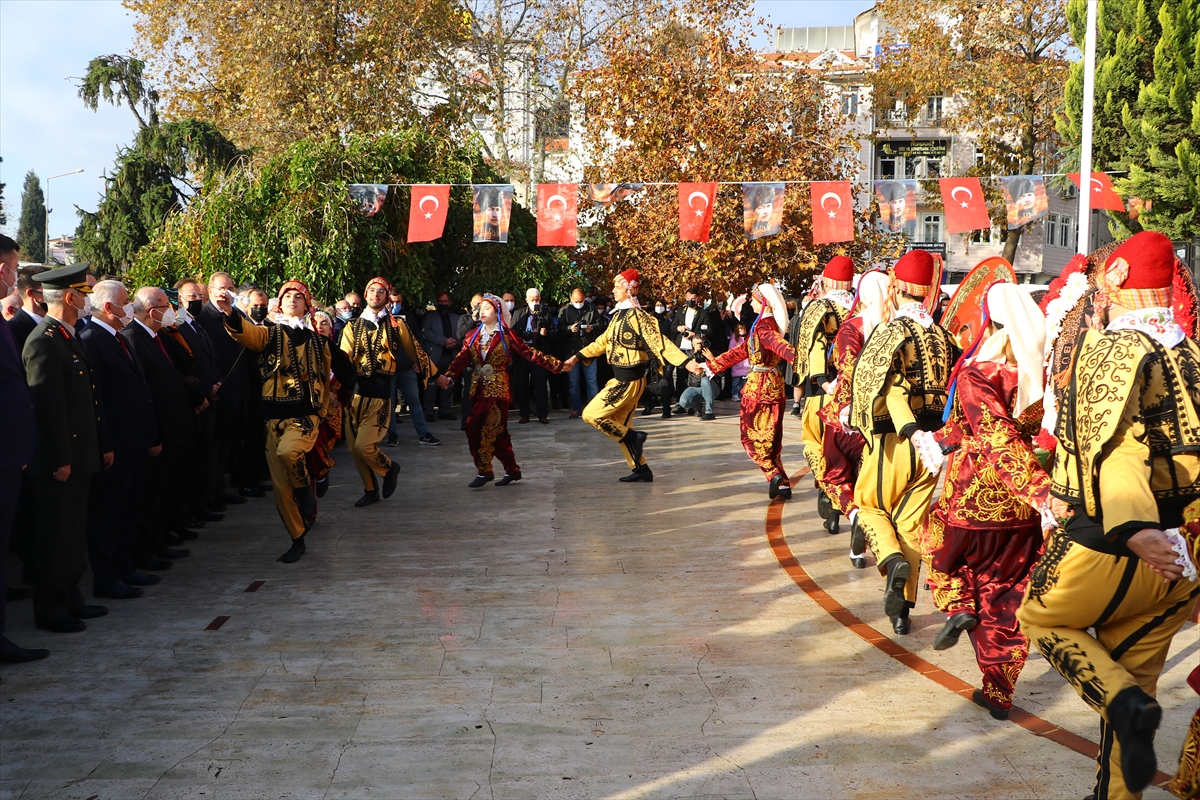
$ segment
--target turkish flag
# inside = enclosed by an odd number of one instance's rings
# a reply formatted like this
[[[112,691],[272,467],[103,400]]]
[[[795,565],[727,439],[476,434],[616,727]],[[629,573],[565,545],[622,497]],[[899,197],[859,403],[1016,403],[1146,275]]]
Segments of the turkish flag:
[[[448,212],[450,185],[414,185],[411,189],[411,202],[407,242],[422,242],[435,240],[442,236]]]
[[[939,180],[948,232],[954,234],[990,228],[991,224],[983,191],[978,178],[946,178]]]
[[[817,181],[810,184],[813,241],[815,245],[852,241],[854,237],[854,225],[853,204],[850,181]]]
[[[577,226],[578,184],[539,184],[537,191],[537,246],[552,246],[573,247],[577,245]]]
[[[1116,191],[1108,175],[1102,172],[1092,172],[1090,183],[1091,188],[1090,205],[1091,209],[1103,209],[1122,212],[1126,210],[1124,203]],[[1082,192],[1083,189],[1079,173],[1070,173],[1068,176]]]
[[[708,242],[717,186],[715,182],[705,183],[678,183],[678,192],[680,240]]]

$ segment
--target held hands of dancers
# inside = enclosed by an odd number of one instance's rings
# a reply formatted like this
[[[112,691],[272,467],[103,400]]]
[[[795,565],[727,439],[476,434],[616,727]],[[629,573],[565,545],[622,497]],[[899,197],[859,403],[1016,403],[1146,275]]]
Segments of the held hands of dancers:
[[[912,434],[911,440],[918,456],[922,463],[930,473],[937,474],[941,469],[945,461],[945,457],[933,433],[924,430],[920,430]]]
[[[572,355],[571,357],[561,362],[561,372],[569,372],[578,362],[578,358],[576,355]]]
[[[1183,565],[1179,562],[1185,560],[1177,553],[1171,538],[1165,531],[1154,529],[1142,529],[1129,538],[1127,547],[1151,569],[1162,577],[1165,583],[1185,577],[1187,566],[1191,564],[1193,575],[1195,568],[1188,559]]]
[[[704,367],[699,363],[693,360],[686,362],[685,367],[689,373],[699,376],[704,373]]]
[[[435,380],[437,386],[442,389],[447,389],[451,387],[452,382],[448,375],[443,374],[438,376]]]

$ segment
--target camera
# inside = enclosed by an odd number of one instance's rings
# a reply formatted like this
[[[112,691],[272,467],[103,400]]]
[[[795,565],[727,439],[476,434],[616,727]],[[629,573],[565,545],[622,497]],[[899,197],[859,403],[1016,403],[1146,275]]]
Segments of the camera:
[[[708,333],[708,324],[701,324],[699,334],[693,338],[697,341],[694,342],[694,354],[693,358],[698,362],[703,362],[707,360],[707,357],[703,355],[702,350],[707,347],[709,343]]]

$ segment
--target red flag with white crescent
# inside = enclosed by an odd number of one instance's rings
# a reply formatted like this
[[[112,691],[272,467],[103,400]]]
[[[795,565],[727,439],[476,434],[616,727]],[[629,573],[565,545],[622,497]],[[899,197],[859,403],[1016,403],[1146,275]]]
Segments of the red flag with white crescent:
[[[537,191],[537,246],[552,246],[573,247],[577,245],[578,184],[539,184]]]
[[[813,241],[815,245],[852,241],[854,237],[854,227],[853,204],[850,181],[819,181],[810,183]]]
[[[991,222],[982,188],[978,178],[947,178],[939,180],[948,231],[952,235],[991,227]]]
[[[442,236],[448,212],[450,185],[413,185],[411,192],[411,202],[407,242],[422,242],[436,240]]]
[[[1090,203],[1091,209],[1102,209],[1122,212],[1126,210],[1124,203],[1112,183],[1108,175],[1102,172],[1092,172],[1089,184],[1092,193]],[[1083,189],[1079,173],[1070,173],[1068,176],[1082,192]]]
[[[708,242],[717,186],[715,182],[703,183],[678,183],[679,225],[681,240],[704,242]]]

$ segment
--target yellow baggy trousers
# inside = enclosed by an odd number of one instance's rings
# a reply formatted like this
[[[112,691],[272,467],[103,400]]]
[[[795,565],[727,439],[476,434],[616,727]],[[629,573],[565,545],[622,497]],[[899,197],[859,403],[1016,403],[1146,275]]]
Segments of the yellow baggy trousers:
[[[634,469],[646,463],[644,456],[637,463],[622,440],[632,426],[633,416],[637,409],[639,400],[646,383],[646,378],[642,378],[628,382],[611,379],[592,399],[583,410],[582,417],[584,421],[620,443],[620,448],[630,468]]]
[[[355,393],[347,409],[347,444],[366,491],[374,491],[376,487],[374,476],[384,476],[391,467],[392,462],[380,449],[379,444],[387,434],[389,418],[390,401],[386,399],[364,397]]]
[[[305,525],[292,490],[310,487],[311,481],[305,457],[317,442],[319,418],[315,415],[295,418],[267,420],[265,453],[272,484],[277,509],[291,537],[295,539],[305,534]]]

